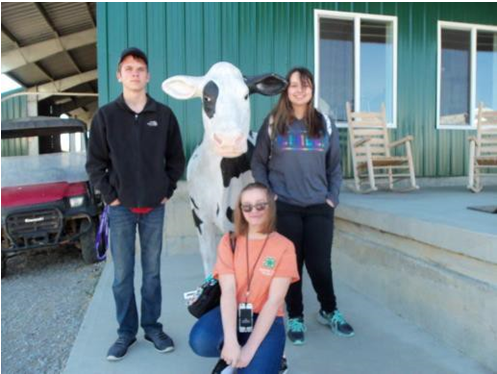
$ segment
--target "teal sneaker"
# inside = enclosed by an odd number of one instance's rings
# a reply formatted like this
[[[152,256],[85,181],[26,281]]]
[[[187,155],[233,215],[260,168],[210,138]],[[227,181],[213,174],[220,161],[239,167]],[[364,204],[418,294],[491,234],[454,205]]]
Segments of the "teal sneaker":
[[[322,310],[320,310],[317,316],[318,322],[324,325],[328,325],[331,329],[333,333],[339,336],[346,337],[350,337],[354,336],[354,331],[350,324],[346,322],[346,321],[340,312],[336,309],[333,313],[327,313]]]
[[[305,342],[305,335],[306,327],[301,316],[297,318],[288,319],[287,328],[287,335],[291,342],[295,345],[303,345]]]

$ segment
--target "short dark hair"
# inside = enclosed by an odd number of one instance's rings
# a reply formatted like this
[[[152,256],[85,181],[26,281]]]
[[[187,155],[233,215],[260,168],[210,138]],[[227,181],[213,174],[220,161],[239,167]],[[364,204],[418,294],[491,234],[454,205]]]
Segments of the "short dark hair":
[[[145,62],[148,70],[148,60],[147,56],[143,51],[138,48],[134,47],[130,47],[123,50],[121,53],[120,59],[117,67],[117,71],[120,71],[122,62],[126,57],[131,56],[137,59],[143,60],[143,62]]]
[[[248,223],[244,216],[241,207],[241,200],[243,193],[250,190],[259,189],[264,190],[266,193],[268,205],[267,212],[267,219],[262,228],[262,234],[269,234],[275,231],[276,225],[276,205],[273,193],[263,184],[258,182],[254,182],[249,184],[243,188],[238,197],[234,215],[235,219],[235,232],[236,236],[241,236],[248,235]]]

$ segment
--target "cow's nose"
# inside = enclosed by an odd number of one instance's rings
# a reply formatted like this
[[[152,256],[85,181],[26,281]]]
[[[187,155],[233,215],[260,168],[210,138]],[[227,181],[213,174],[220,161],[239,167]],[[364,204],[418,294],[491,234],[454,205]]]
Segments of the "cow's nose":
[[[238,146],[245,139],[244,135],[238,132],[239,133],[234,134],[230,134],[216,133],[213,134],[213,138],[217,146],[233,146],[235,145]]]
[[[233,133],[223,133],[219,132],[213,134],[212,137],[213,143],[216,153],[224,157],[237,157],[246,151],[247,146],[245,141],[246,137],[239,132]]]

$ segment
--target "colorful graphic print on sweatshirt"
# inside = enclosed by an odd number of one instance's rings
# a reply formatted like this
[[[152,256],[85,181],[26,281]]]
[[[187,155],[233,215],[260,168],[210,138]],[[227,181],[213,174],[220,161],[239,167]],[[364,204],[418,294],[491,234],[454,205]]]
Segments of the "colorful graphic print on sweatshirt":
[[[316,138],[312,138],[308,135],[306,131],[300,131],[298,132],[289,132],[285,135],[279,134],[276,139],[276,143],[278,148],[283,151],[303,151],[326,152],[326,145],[324,137]]]

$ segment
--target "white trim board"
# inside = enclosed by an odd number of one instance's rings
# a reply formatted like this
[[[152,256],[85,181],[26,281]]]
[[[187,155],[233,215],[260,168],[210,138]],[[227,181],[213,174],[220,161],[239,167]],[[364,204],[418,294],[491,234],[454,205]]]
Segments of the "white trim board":
[[[314,60],[315,82],[315,89],[314,106],[318,107],[320,88],[320,52],[319,48],[320,36],[320,19],[324,18],[331,19],[335,19],[350,20],[354,21],[354,92],[355,110],[360,112],[360,20],[391,22],[393,37],[392,44],[392,53],[393,57],[392,66],[393,70],[392,85],[392,105],[393,103],[392,114],[393,122],[387,124],[387,128],[397,128],[397,53],[398,29],[396,16],[390,16],[369,14],[348,12],[344,12],[315,9],[314,12]],[[337,127],[346,128],[347,122],[337,122]]]
[[[476,78],[477,32],[479,31],[492,32],[497,32],[497,26],[482,25],[478,24],[465,23],[442,21],[438,21],[437,28],[437,94],[436,103],[437,107],[436,114],[436,130],[476,130]],[[470,125],[461,126],[449,125],[440,125],[441,93],[441,37],[442,29],[458,30],[463,31],[470,31],[470,106],[469,111]]]

